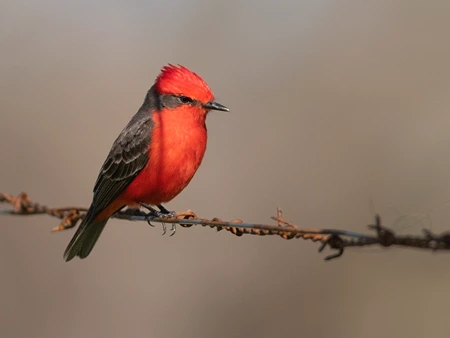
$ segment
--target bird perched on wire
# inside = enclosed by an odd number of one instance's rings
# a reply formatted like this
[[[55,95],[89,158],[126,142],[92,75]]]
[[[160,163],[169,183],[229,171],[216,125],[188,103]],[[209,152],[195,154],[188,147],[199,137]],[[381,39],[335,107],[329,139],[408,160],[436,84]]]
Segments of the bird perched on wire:
[[[75,257],[86,258],[92,250],[110,217],[125,206],[145,206],[152,216],[160,217],[174,215],[161,204],[173,199],[187,186],[200,165],[206,149],[207,140],[206,117],[210,110],[229,111],[226,107],[214,101],[214,95],[204,80],[195,73],[180,65],[169,65],[162,68],[161,72],[148,92],[141,107],[116,139],[101,169],[93,190],[93,199],[88,211],[64,252],[64,261],[69,261]],[[158,211],[151,206],[158,206]]]

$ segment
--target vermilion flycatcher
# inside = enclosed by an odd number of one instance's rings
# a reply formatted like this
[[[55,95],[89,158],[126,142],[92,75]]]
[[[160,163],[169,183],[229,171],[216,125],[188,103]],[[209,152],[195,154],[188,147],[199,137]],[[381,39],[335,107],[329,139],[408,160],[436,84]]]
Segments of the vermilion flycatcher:
[[[201,77],[182,66],[169,65],[163,68],[145,97],[144,103],[116,139],[101,169],[93,190],[93,200],[87,213],[65,251],[64,258],[68,262],[76,256],[84,258],[89,255],[110,217],[125,206],[146,206],[152,215],[159,216],[170,214],[161,204],[170,201],[184,189],[193,177],[203,158],[207,141],[206,116],[210,110],[229,111],[226,107],[214,101],[213,93]],[[150,205],[157,206],[161,211],[154,210]]]

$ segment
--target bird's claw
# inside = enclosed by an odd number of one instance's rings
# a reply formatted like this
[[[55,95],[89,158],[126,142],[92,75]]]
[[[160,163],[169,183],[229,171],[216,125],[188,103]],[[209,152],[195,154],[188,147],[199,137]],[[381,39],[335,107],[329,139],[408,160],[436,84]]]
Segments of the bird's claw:
[[[156,226],[151,223],[151,222],[155,216],[151,213],[153,212],[151,212],[145,216],[147,217],[145,218],[147,222],[150,226],[154,227]]]
[[[150,222],[156,218],[164,219],[166,218],[170,218],[174,217],[175,212],[172,212],[168,214],[157,211],[150,211],[150,212],[147,217],[147,222],[150,226],[155,227],[155,225]],[[162,235],[165,235],[167,231],[166,224],[163,222],[161,222],[162,226]],[[173,224],[171,230],[172,232],[171,237],[173,234],[173,229],[174,225]]]
[[[141,204],[142,206],[148,210],[149,210],[149,212],[146,218],[147,222],[150,226],[154,227],[154,225],[150,222],[156,218],[164,219],[175,218],[176,216],[176,212],[174,211],[169,211],[164,207],[161,205],[157,205],[157,206],[160,210],[158,211],[149,205],[142,203]],[[170,231],[171,231],[170,237],[174,235],[176,231],[176,224],[172,223]],[[166,234],[167,230],[166,226],[164,222],[161,222],[162,226],[162,235]]]
[[[157,210],[156,214],[159,215],[156,217],[163,218],[175,218],[176,216],[176,212],[174,211],[169,211],[164,207],[162,205],[161,205],[156,206],[160,209],[159,213]],[[170,237],[174,235],[176,231],[176,227],[175,223],[172,223],[170,231],[171,231]],[[163,230],[162,235],[165,235],[167,229],[165,223],[162,223],[162,226]]]
[[[174,223],[173,222],[171,228],[171,232],[170,236],[173,236],[176,232],[176,224]]]
[[[170,237],[174,235],[176,232],[176,224],[174,223],[172,223],[170,231],[170,235],[169,235]],[[163,231],[162,230],[162,235],[165,235],[167,230],[166,225],[165,223],[162,223],[162,227]]]

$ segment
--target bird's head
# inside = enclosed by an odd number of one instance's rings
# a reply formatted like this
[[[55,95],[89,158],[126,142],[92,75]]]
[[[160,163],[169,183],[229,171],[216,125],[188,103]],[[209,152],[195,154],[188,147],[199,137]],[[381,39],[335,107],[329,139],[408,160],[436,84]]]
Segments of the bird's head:
[[[180,65],[176,66],[170,64],[163,67],[160,74],[156,79],[155,84],[155,88],[161,99],[161,104],[166,108],[174,108],[183,107],[193,111],[197,111],[205,114],[211,110],[230,111],[226,107],[214,101],[214,96],[211,90],[203,79],[195,73]]]

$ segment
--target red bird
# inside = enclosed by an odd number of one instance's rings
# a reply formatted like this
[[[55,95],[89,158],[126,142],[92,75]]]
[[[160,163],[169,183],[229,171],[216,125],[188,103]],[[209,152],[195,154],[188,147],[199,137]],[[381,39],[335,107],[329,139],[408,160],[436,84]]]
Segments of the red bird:
[[[205,152],[207,140],[206,117],[210,110],[229,111],[226,107],[214,101],[213,93],[201,77],[182,66],[167,65],[163,68],[145,97],[144,103],[116,139],[101,169],[93,190],[93,200],[85,217],[70,242],[64,253],[65,262],[77,256],[83,259],[89,255],[110,217],[125,206],[146,206],[152,215],[159,216],[172,214],[160,204],[170,201],[184,189],[193,177],[200,165]],[[150,205],[157,206],[160,210],[153,209]]]

